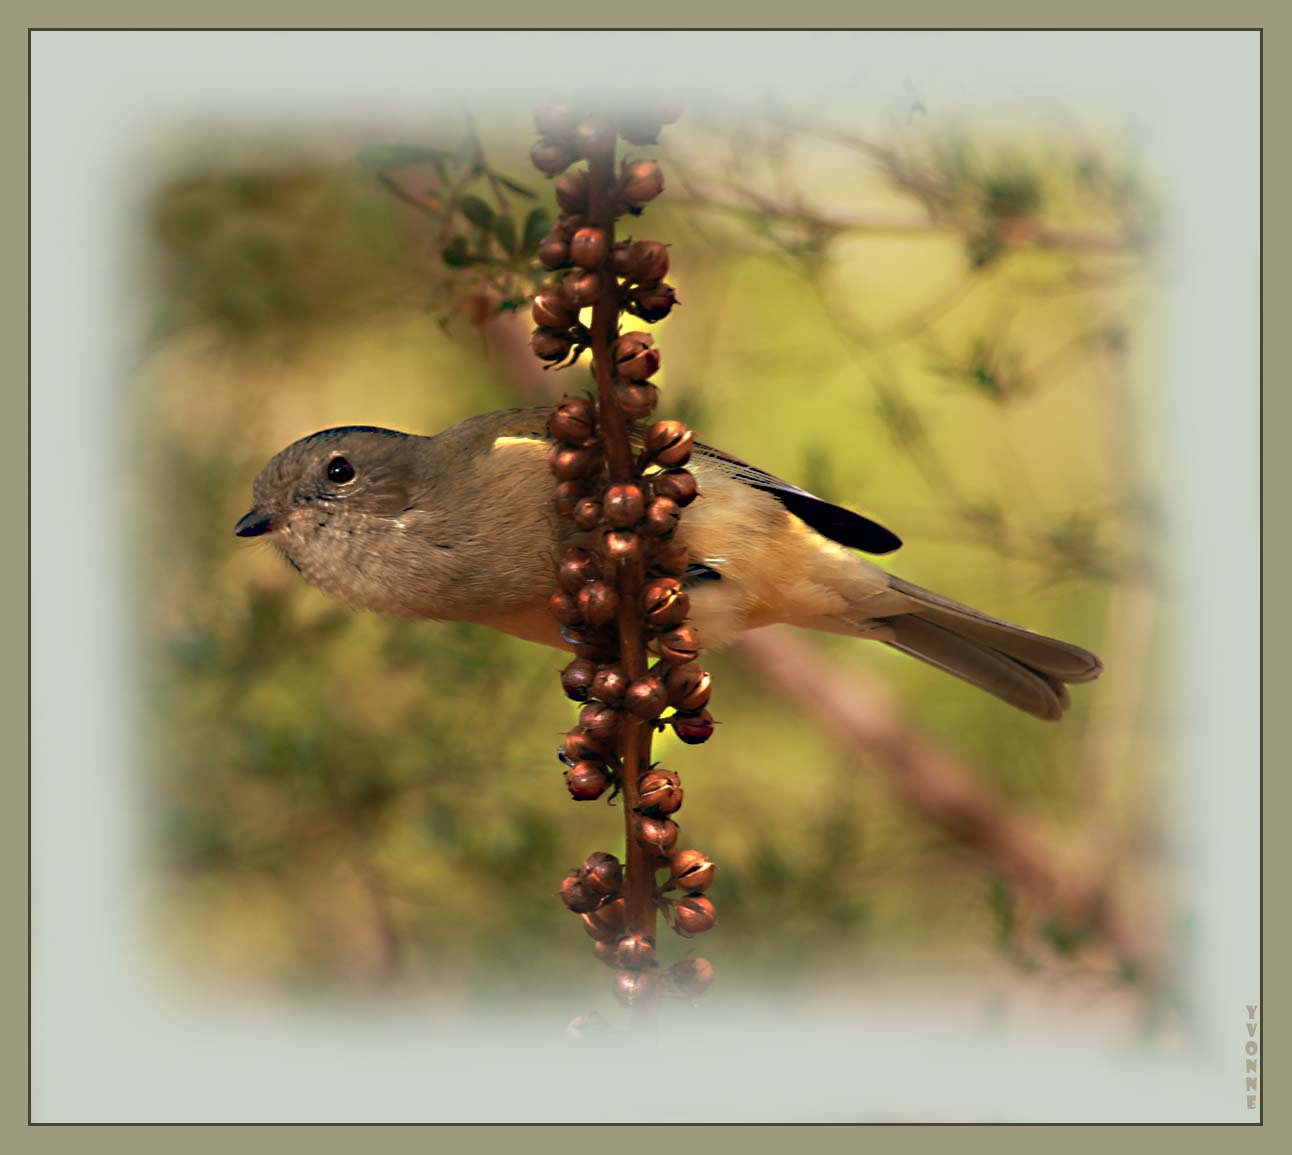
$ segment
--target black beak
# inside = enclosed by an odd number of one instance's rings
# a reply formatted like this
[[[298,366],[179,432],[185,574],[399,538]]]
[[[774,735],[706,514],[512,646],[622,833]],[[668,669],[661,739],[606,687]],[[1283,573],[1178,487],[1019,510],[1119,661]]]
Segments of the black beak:
[[[257,509],[253,509],[241,518],[234,527],[234,534],[240,537],[256,537],[268,532],[273,526],[270,518]]]

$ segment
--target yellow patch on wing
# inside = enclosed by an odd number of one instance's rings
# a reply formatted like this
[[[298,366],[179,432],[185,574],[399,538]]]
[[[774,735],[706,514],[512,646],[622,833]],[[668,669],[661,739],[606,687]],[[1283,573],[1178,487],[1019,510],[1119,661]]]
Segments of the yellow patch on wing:
[[[532,444],[542,439],[538,435],[528,436],[523,436],[503,435],[496,438],[492,444],[492,448],[498,448],[509,445]]]

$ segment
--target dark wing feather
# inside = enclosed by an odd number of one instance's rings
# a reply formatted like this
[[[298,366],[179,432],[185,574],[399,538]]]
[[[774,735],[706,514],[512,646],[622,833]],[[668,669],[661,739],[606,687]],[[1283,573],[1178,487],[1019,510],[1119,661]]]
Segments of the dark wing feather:
[[[789,511],[824,536],[846,546],[874,554],[886,554],[897,550],[903,543],[898,536],[883,526],[850,510],[833,504],[745,462],[706,445],[695,443],[695,453],[732,478],[772,495]]]

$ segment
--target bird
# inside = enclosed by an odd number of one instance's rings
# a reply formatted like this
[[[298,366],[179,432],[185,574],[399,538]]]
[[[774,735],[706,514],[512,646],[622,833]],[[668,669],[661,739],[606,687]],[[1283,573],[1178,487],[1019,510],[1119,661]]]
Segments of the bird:
[[[269,539],[306,582],[350,607],[418,619],[467,621],[558,649],[572,650],[572,640],[547,610],[561,550],[590,541],[553,508],[547,406],[475,415],[432,437],[361,424],[327,429],[299,439],[273,457],[253,482],[253,508],[235,525],[235,535]],[[689,465],[702,496],[687,508],[674,533],[687,551],[686,587],[691,607],[690,620],[705,648],[721,648],[748,630],[778,623],[873,640],[960,678],[1040,720],[1057,721],[1071,705],[1067,685],[1092,681],[1103,671],[1101,661],[1087,649],[1003,621],[891,574],[861,554],[887,555],[903,544],[897,535],[874,520],[830,502],[711,446],[696,442]]]

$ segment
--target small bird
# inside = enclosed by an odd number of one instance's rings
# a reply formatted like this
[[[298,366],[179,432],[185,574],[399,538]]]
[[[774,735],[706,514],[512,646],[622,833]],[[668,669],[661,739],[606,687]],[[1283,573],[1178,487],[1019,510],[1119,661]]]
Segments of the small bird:
[[[368,426],[333,427],[297,441],[272,458],[254,482],[254,507],[234,527],[238,537],[267,536],[308,583],[352,607],[416,618],[471,621],[538,643],[571,649],[547,607],[560,550],[589,539],[553,510],[546,407],[477,415],[431,438]],[[705,647],[721,647],[743,631],[779,622],[881,642],[971,683],[1039,719],[1058,720],[1070,703],[1066,684],[1092,681],[1103,670],[1099,658],[1085,649],[1006,623],[896,577],[857,555],[890,553],[902,544],[896,535],[870,519],[821,499],[734,457],[697,443],[689,465],[701,492],[675,530],[691,559],[686,579],[693,623]]]

